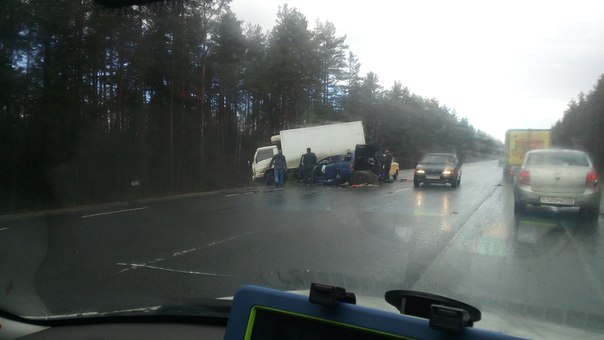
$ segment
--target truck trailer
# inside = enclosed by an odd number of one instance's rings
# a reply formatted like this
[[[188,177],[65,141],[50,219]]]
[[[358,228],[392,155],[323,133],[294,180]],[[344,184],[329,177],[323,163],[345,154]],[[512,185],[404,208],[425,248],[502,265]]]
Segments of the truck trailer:
[[[505,141],[505,145],[503,161],[503,177],[508,180],[512,180],[520,167],[527,152],[536,149],[549,148],[551,144],[551,132],[547,129],[511,129],[506,132]]]

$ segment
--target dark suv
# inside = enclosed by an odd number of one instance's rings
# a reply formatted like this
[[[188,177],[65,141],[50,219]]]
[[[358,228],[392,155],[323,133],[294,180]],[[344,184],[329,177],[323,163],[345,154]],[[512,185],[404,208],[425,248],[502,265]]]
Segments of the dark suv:
[[[461,177],[462,173],[461,168],[461,164],[455,154],[445,153],[427,153],[417,165],[414,172],[414,187],[418,187],[422,183],[438,183],[443,184],[450,183],[452,188],[457,188],[461,183]]]

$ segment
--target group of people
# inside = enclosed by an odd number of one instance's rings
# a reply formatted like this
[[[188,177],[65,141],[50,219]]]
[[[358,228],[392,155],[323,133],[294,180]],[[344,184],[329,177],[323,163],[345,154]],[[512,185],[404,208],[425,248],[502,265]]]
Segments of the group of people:
[[[285,157],[280,149],[279,152],[273,156],[268,167],[274,167],[274,181],[276,187],[283,187],[285,173],[287,169],[287,162]],[[310,146],[302,157],[300,164],[303,169],[303,179],[304,183],[308,183],[312,181],[313,171],[318,160],[316,155],[312,152]],[[390,181],[390,171],[393,160],[393,158],[388,149],[385,151],[379,161],[380,163],[378,176],[381,181]]]
[[[276,187],[282,187],[284,182],[284,175],[287,169],[287,162],[285,157],[282,153],[282,150],[278,150],[280,151],[272,157],[269,167],[274,167],[274,181]],[[311,150],[311,148],[307,148],[307,152],[303,155],[301,160],[301,164],[304,170],[304,174],[303,179],[305,183],[312,179],[312,172],[317,162],[317,157]]]

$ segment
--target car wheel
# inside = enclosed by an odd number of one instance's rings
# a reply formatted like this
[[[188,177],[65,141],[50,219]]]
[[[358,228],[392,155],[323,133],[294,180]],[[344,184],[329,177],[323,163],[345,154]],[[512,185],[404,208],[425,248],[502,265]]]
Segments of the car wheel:
[[[590,222],[594,222],[598,220],[599,216],[599,210],[594,208],[590,208],[584,207],[580,209],[580,213],[582,213],[586,220]]]
[[[313,184],[315,181],[315,177],[313,173],[312,175],[307,178],[306,180],[306,184]]]
[[[516,214],[520,214],[525,212],[526,208],[525,204],[515,201],[514,202],[514,213]]]
[[[272,172],[267,172],[265,175],[265,181],[266,185],[274,185],[274,172],[270,171]]]
[[[398,168],[393,176],[393,180],[397,180],[399,172],[398,170]]]
[[[415,179],[414,179],[413,183],[415,188],[419,187],[420,183],[420,181]]]

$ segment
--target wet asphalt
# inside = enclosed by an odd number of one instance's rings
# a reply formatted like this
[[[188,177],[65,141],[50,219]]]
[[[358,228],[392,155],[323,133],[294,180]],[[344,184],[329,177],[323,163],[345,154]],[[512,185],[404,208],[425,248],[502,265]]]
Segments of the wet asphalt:
[[[604,333],[604,215],[595,223],[589,222],[573,209],[535,208],[520,216],[513,214],[512,184],[504,182],[496,161],[464,164],[461,187],[454,189],[447,185],[432,185],[413,188],[410,171],[402,171],[397,181],[377,186],[347,187],[289,184],[282,188],[259,186],[225,191],[77,210],[56,214],[38,214],[0,219],[0,305],[22,315],[67,314],[95,311],[113,311],[172,304],[204,304],[203,299],[230,296],[243,284],[256,284],[287,290],[307,290],[312,281],[342,286],[360,295],[380,297],[389,289],[410,289],[445,295],[469,303],[487,312],[507,314]]]

